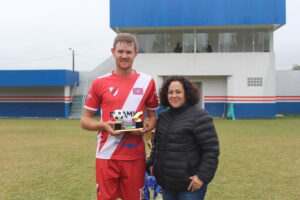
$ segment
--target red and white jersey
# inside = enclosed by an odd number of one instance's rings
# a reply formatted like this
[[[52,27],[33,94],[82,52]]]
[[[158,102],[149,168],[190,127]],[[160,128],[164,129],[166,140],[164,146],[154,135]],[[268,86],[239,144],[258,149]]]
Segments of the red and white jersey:
[[[119,76],[113,72],[105,75],[97,79],[93,82],[88,94],[85,106],[83,106],[87,109],[95,111],[100,108],[102,121],[114,121],[112,114],[114,110],[123,110],[125,115],[125,120],[130,121],[136,112],[143,111],[145,114],[145,109],[152,110],[156,110],[158,106],[158,100],[154,80],[148,75],[136,72],[131,76],[126,78]],[[96,158],[122,160],[133,160],[143,158],[145,158],[145,147],[143,137],[139,135],[134,135],[129,132],[126,132],[119,136],[111,136],[107,131],[102,131],[98,133],[98,140],[96,154]]]

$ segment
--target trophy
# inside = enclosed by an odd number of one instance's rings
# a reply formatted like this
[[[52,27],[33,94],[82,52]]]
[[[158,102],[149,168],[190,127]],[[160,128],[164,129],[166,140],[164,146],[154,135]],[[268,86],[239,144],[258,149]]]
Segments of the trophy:
[[[125,119],[124,112],[121,110],[115,110],[112,115],[116,122],[114,125],[114,130],[123,131],[121,132],[132,131],[142,129],[143,129],[143,122],[140,117],[141,117],[143,113],[142,111],[136,112],[134,116],[129,120],[131,121],[126,121]]]
[[[114,125],[114,129],[117,130],[122,130],[122,125],[124,122],[125,117],[123,111],[121,110],[116,110],[112,113],[114,114],[112,115],[116,122]]]

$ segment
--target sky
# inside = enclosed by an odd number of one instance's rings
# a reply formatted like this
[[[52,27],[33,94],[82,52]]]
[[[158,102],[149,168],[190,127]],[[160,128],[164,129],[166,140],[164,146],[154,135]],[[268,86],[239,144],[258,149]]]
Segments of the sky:
[[[82,71],[89,71],[95,68],[111,55],[111,49],[115,33],[109,26],[109,0],[12,0],[0,0],[1,4],[0,9],[0,70],[19,69],[72,69],[72,49],[75,53],[75,70]],[[300,28],[299,24],[300,16],[300,0],[286,0],[286,24],[274,32],[274,50],[276,57],[275,63],[276,69],[289,69],[294,64],[300,65]]]

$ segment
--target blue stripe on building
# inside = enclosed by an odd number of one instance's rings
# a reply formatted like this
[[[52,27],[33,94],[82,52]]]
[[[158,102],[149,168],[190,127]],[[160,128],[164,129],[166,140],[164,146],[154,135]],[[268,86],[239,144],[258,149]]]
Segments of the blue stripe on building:
[[[9,103],[5,102],[7,103],[0,103],[0,117],[26,117],[35,118],[33,117],[42,118],[66,118],[69,116],[71,107],[71,103],[61,103],[57,102],[49,103],[42,103],[38,102],[34,103],[30,102],[26,103],[22,102],[23,103]]]
[[[300,114],[300,102],[277,102],[276,105],[276,113],[285,114]]]
[[[246,118],[275,118],[276,112],[276,104],[274,103],[233,103],[234,109],[235,118],[237,119]],[[226,116],[229,104],[225,103],[205,103],[205,109],[214,117],[221,117]]]

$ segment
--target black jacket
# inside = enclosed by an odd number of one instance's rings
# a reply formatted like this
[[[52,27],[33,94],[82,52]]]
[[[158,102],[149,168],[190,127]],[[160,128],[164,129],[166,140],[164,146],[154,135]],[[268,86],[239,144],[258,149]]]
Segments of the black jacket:
[[[206,185],[213,179],[218,165],[219,147],[218,139],[212,119],[208,113],[196,105],[189,105],[185,104],[178,108],[171,108],[164,111],[159,115],[156,130],[154,136],[154,142],[152,150],[146,166],[149,172],[149,167],[153,165],[153,172],[159,185],[166,190],[179,191],[187,190],[190,181],[189,176],[197,175]]]

